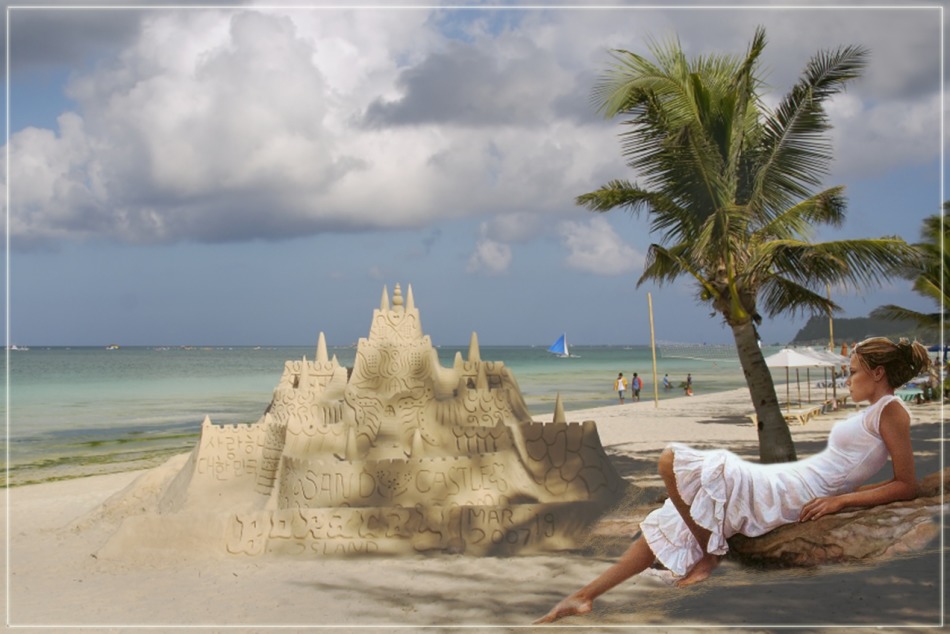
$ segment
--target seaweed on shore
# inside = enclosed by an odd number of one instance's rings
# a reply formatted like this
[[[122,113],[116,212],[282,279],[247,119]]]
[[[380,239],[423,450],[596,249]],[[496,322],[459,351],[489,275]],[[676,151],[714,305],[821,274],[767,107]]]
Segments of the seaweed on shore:
[[[153,449],[149,451],[98,454],[68,455],[38,460],[32,462],[13,465],[4,473],[0,473],[0,488],[4,488],[51,482],[105,474],[143,469],[156,466],[171,457],[188,450],[188,446],[173,446]]]

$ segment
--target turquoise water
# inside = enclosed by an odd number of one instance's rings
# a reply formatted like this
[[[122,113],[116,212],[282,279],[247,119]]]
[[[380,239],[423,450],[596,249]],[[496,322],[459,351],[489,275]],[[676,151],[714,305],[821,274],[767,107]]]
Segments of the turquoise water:
[[[28,351],[9,352],[8,446],[11,470],[55,468],[86,463],[133,461],[148,455],[176,453],[192,447],[205,414],[218,424],[249,423],[257,421],[269,403],[287,359],[314,358],[316,347],[119,348],[32,348]],[[542,347],[480,347],[483,360],[502,361],[513,371],[532,414],[551,413],[556,395],[560,393],[570,419],[570,411],[617,403],[612,383],[620,371],[628,378],[636,371],[644,380],[643,399],[653,396],[652,359],[650,347],[572,347],[572,358],[557,358]],[[658,349],[658,379],[668,372],[675,387],[691,372],[696,393],[724,391],[745,385],[734,351],[722,346]],[[450,367],[457,351],[467,357],[467,345],[439,347],[441,365]],[[353,366],[355,348],[330,348],[343,366]],[[682,396],[682,389],[661,390],[660,399]]]

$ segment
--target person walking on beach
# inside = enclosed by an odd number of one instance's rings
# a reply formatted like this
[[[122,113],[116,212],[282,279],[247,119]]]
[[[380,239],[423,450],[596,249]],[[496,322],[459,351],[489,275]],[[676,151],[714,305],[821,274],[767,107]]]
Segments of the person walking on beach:
[[[618,393],[619,399],[620,404],[624,404],[625,390],[626,392],[627,384],[626,379],[624,378],[622,373],[619,373],[617,378],[615,382],[615,389]]]
[[[663,382],[664,390],[669,391],[672,387],[672,385],[669,378],[668,373],[664,375]]]
[[[642,379],[638,375],[638,373],[634,372],[632,377],[630,386],[631,390],[632,400],[640,401],[640,394],[643,384]]]
[[[726,450],[697,450],[679,443],[669,444],[660,455],[658,469],[670,497],[662,507],[649,514],[640,525],[641,534],[617,562],[585,586],[562,600],[535,623],[549,623],[566,616],[590,613],[594,599],[658,561],[679,577],[677,587],[689,586],[707,579],[728,551],[727,539],[738,532],[750,537],[760,536],[783,524],[811,521],[847,508],[868,507],[914,498],[917,494],[909,412],[894,390],[928,368],[930,359],[923,345],[902,338],[897,344],[884,337],[874,337],[853,345],[847,383],[853,402],[870,401],[870,406],[837,423],[830,433],[825,450],[801,461],[767,465],[749,462]],[[894,476],[886,482],[860,486],[883,467],[890,457]]]
[[[692,378],[691,373],[688,373],[685,383],[685,396],[693,396],[692,383]]]

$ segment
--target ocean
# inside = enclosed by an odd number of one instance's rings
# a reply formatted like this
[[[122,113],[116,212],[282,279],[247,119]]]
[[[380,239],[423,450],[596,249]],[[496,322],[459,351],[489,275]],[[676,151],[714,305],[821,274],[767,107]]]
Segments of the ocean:
[[[12,485],[150,466],[193,447],[206,414],[215,424],[256,423],[268,405],[287,360],[315,357],[315,347],[123,347],[112,350],[100,347],[37,347],[8,353],[9,398],[6,404],[9,477],[4,482]],[[570,358],[557,358],[544,347],[480,347],[482,360],[504,362],[513,372],[532,415],[551,413],[559,392],[569,420],[571,411],[618,403],[613,384],[619,371],[629,379],[635,371],[644,379],[643,400],[653,399],[652,350],[647,346],[572,346]],[[731,390],[746,385],[734,350],[731,346],[663,345],[658,347],[657,366],[660,399],[683,396],[683,390],[677,387],[691,372],[695,393]],[[441,365],[450,368],[458,350],[466,358],[468,345],[438,347]],[[355,358],[355,347],[329,348],[343,366],[351,367]],[[662,378],[667,372],[675,389],[663,391]]]

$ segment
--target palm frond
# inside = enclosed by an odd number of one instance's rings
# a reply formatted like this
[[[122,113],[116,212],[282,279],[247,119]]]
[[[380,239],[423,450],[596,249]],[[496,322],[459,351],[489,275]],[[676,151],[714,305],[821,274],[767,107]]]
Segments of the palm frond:
[[[653,193],[640,188],[626,180],[614,179],[594,191],[580,195],[575,198],[575,203],[580,206],[585,207],[591,211],[604,212],[617,208],[623,208],[633,212],[637,212],[643,209],[648,203]]]
[[[814,226],[819,225],[841,226],[844,220],[847,202],[843,194],[845,188],[840,186],[830,188],[806,198],[793,205],[782,210],[772,216],[765,225],[757,231],[765,238],[790,239],[810,237]],[[763,219],[769,218],[769,214],[762,214]]]
[[[730,140],[728,147],[727,168],[730,172],[730,181],[737,181],[743,151],[746,149],[746,141],[756,128],[748,124],[756,122],[757,91],[760,83],[755,74],[759,59],[766,45],[765,29],[757,27],[745,58],[732,79],[729,91],[735,99],[732,109]]]
[[[832,52],[821,52],[810,60],[801,78],[785,97],[774,112],[764,120],[762,141],[763,159],[751,198],[763,207],[783,208],[796,199],[808,196],[810,188],[818,185],[827,173],[832,157],[832,147],[826,133],[830,126],[824,108],[824,101],[844,89],[847,82],[859,76],[866,63],[868,52],[861,47],[847,46]]]
[[[608,116],[619,114],[630,115],[620,136],[622,153],[631,167],[638,171],[647,187],[664,192],[671,200],[690,201],[694,209],[711,211],[732,197],[734,191],[726,164],[729,159],[733,129],[734,108],[724,108],[723,104],[735,99],[732,89],[739,61],[725,56],[710,56],[689,62],[676,42],[666,47],[653,46],[654,62],[628,51],[614,51],[614,65],[594,88],[593,99],[598,109]],[[758,55],[762,42],[756,41],[753,58]]]
[[[945,285],[941,285],[941,279],[935,275],[920,275],[914,279],[912,289],[917,293],[933,300],[939,305],[944,306],[950,306],[950,289]]]
[[[914,321],[919,327],[926,328],[940,328],[943,319],[947,317],[947,313],[923,313],[899,306],[895,305],[884,305],[872,310],[869,316],[873,318],[882,319],[893,321]]]
[[[669,249],[657,244],[651,244],[646,255],[644,271],[637,283],[638,287],[648,280],[653,280],[660,285],[673,281],[682,275],[687,274],[693,277],[709,296],[718,296],[718,292],[691,263],[688,247],[682,244]]]
[[[832,314],[841,310],[840,306],[829,299],[819,291],[811,289],[796,282],[780,276],[771,276],[760,286],[758,294],[759,304],[765,314],[771,317],[779,315],[816,314]]]
[[[810,243],[794,240],[775,240],[761,247],[768,255],[775,273],[805,286],[821,288],[828,284],[843,284],[857,288],[863,288],[878,284],[883,280],[895,275],[901,269],[919,261],[919,252],[897,236],[877,239],[855,239],[815,243]]]

